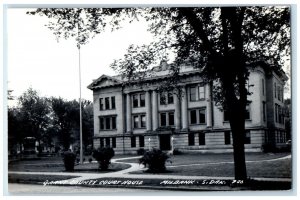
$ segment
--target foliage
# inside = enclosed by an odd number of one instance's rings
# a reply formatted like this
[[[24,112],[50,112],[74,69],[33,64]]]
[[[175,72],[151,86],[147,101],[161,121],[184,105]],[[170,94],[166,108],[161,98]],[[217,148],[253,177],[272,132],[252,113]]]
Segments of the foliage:
[[[79,104],[76,100],[69,101],[59,98],[52,97],[50,101],[51,101],[51,107],[53,111],[52,115],[53,119],[53,124],[57,129],[57,131],[66,151],[68,149],[71,143],[79,139]],[[82,116],[83,124],[83,141],[86,147],[91,141],[93,130],[93,126],[92,111],[91,109],[92,105],[90,101],[82,101],[83,118]]]
[[[137,155],[144,155],[145,151],[145,149],[143,148],[139,148],[137,151]]]
[[[173,151],[173,155],[179,155],[183,153],[178,149],[175,148]]]
[[[155,149],[155,148],[150,151],[145,152],[144,156],[141,159],[140,157],[139,163],[144,165],[145,167],[148,166],[150,172],[162,172],[166,170],[165,164],[169,157],[168,157],[166,153],[163,152],[159,149]]]
[[[65,153],[64,151],[63,158],[64,164],[66,171],[74,171],[75,162],[76,158],[76,154],[72,153],[74,152],[67,151]]]
[[[135,46],[131,45],[123,58],[115,61],[112,65],[129,83],[139,83],[156,72],[152,65],[162,62],[166,62],[170,53],[175,57],[172,65],[169,65],[169,75],[158,88],[158,90],[176,90],[181,97],[179,83],[180,69],[182,65],[190,64],[201,71],[203,81],[209,83],[215,82],[213,90],[214,101],[229,113],[229,120],[233,138],[235,169],[235,179],[246,180],[247,176],[246,171],[243,137],[241,133],[245,131],[245,112],[249,93],[246,87],[250,68],[256,67],[260,61],[264,61],[272,70],[280,70],[284,56],[288,61],[290,52],[290,8],[283,6],[249,6],[247,7],[163,7],[125,8],[47,9],[38,9],[28,14],[47,16],[50,20],[48,26],[58,38],[64,38],[75,37],[77,41],[77,46],[84,44],[93,36],[103,31],[109,21],[112,26],[118,29],[122,20],[127,19],[132,20],[142,16],[149,24],[149,30],[155,35],[155,40],[149,45]]]
[[[101,147],[103,148],[98,148],[98,149],[93,151],[93,157],[97,160],[99,164],[99,168],[102,170],[107,170],[109,166],[111,158],[115,155],[113,148],[109,147]]]

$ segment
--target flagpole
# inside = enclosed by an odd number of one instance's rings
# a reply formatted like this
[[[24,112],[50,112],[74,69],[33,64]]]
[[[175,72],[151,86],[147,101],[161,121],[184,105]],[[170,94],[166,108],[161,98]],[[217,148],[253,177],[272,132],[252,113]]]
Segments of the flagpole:
[[[82,106],[81,106],[82,104],[81,99],[81,61],[80,56],[81,58],[80,51],[80,45],[78,45],[79,59],[79,94],[80,92],[79,97],[80,95],[79,99],[80,111],[80,162],[82,165],[83,161],[83,146],[82,129]]]

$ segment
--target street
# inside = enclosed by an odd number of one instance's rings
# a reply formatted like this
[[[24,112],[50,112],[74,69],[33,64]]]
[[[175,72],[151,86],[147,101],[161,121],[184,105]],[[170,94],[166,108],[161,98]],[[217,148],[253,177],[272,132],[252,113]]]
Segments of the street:
[[[151,192],[155,192],[160,193],[165,191],[153,190],[142,189],[118,188],[96,188],[86,187],[70,186],[72,187],[66,186],[46,186],[31,184],[13,184],[9,183],[8,186],[8,191],[10,195],[28,195],[32,194],[35,195],[39,194],[43,195],[50,194],[54,195],[57,194],[69,194],[67,195],[81,194],[92,195],[90,194],[99,195],[103,194],[107,195],[111,194],[112,195],[133,195],[133,193],[143,195],[143,193]],[[171,191],[173,192],[171,193],[175,192],[177,191]]]

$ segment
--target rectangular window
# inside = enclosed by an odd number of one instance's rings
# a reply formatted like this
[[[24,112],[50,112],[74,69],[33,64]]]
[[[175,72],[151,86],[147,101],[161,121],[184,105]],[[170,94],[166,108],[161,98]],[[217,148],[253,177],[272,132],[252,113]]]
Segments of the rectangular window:
[[[106,146],[110,146],[110,138],[105,138],[105,142]]]
[[[275,122],[278,122],[278,106],[279,105],[275,104]]]
[[[204,99],[205,97],[205,90],[204,86],[200,86],[198,87],[199,91],[199,99]]]
[[[165,93],[161,93],[160,96],[160,105],[165,105],[166,103],[166,98]]]
[[[262,95],[265,95],[265,81],[266,80],[262,79]]]
[[[263,121],[266,121],[266,102],[263,101]]]
[[[142,128],[146,127],[146,116],[145,115],[141,115],[141,126]]]
[[[224,133],[224,137],[225,143],[224,141],[225,145],[231,144],[231,138],[230,131],[225,131]]]
[[[139,136],[139,145],[140,147],[144,147],[144,136]]]
[[[116,129],[116,117],[112,117],[112,129]]]
[[[170,123],[167,125],[172,126],[174,125],[174,112],[167,113],[170,115],[168,115],[169,119],[168,122]]]
[[[190,101],[196,101],[196,87],[190,87]]]
[[[134,108],[138,107],[138,95],[136,94],[134,95],[133,96],[133,106]]]
[[[277,97],[276,90],[276,83],[274,83],[274,87],[275,99]]]
[[[100,138],[100,147],[104,147],[104,138]]]
[[[166,117],[166,113],[162,113],[161,112],[160,117],[161,126],[166,126],[166,120],[167,122]]]
[[[140,107],[145,107],[145,94],[140,94]]]
[[[205,145],[205,133],[199,133],[199,145]]]
[[[111,97],[111,107],[112,105],[111,109],[115,109],[115,97],[113,97],[115,96]]]
[[[131,138],[131,147],[136,147],[136,138],[137,137],[133,136]]]
[[[201,109],[200,111],[199,109],[199,122],[200,124],[204,124],[206,122],[206,118],[205,120],[206,116],[205,118],[206,112],[206,110],[205,109]]]
[[[245,134],[244,140],[244,144],[250,144],[251,142],[251,140],[250,131],[246,131]]]
[[[112,147],[115,148],[116,148],[116,138],[114,137],[112,137]]]
[[[104,118],[101,117],[100,120],[100,130],[104,130],[105,129],[104,122]]]
[[[110,119],[112,118],[108,117],[106,118],[105,119],[105,127],[106,125],[105,129],[110,129],[111,128],[110,123],[111,120]]]
[[[139,116],[135,116],[133,117],[134,121],[133,119],[134,123],[134,128],[139,128]]]
[[[195,137],[194,133],[189,133],[188,136],[188,142],[189,146],[194,146],[195,142]]]
[[[168,104],[173,104],[174,102],[174,98],[173,93],[168,93]]]
[[[103,98],[100,98],[99,101],[100,106],[100,110],[104,110],[104,107]]]
[[[191,122],[189,123],[193,124],[197,124],[197,118],[196,114],[197,116],[196,110],[191,110],[190,112],[190,116]]]
[[[110,109],[109,101],[109,97],[106,97],[105,100],[105,109]]]
[[[250,105],[246,105],[245,118],[246,120],[250,120],[251,119],[250,116]]]

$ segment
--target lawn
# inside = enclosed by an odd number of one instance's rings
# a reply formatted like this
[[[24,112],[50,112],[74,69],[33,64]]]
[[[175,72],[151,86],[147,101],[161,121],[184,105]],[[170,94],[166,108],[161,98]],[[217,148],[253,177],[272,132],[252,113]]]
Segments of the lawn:
[[[14,171],[35,172],[65,172],[65,170],[63,162],[61,159],[52,160],[47,159],[47,160],[24,161],[19,161],[13,162],[8,165],[8,170],[10,171]],[[110,164],[109,169],[104,171],[99,170],[98,167],[98,163],[92,162],[94,163],[87,163],[75,165],[74,170],[74,174],[75,172],[79,172],[94,173],[92,172],[106,173],[111,172],[118,171],[129,168],[131,166],[128,164],[118,163],[114,163]]]
[[[201,176],[224,177],[234,177],[234,166],[232,156],[231,154],[201,154],[199,155],[180,155],[172,156],[170,160],[172,162],[166,162],[167,170],[164,174],[170,175]],[[291,178],[292,170],[291,164],[291,159],[277,160],[271,160],[289,155],[284,153],[268,154],[257,153],[255,154],[247,154],[246,159],[248,161],[253,161],[246,163],[247,171],[249,177],[280,178]],[[146,172],[141,171],[137,171],[133,174],[142,174]],[[131,160],[131,162],[137,162],[137,160]]]

